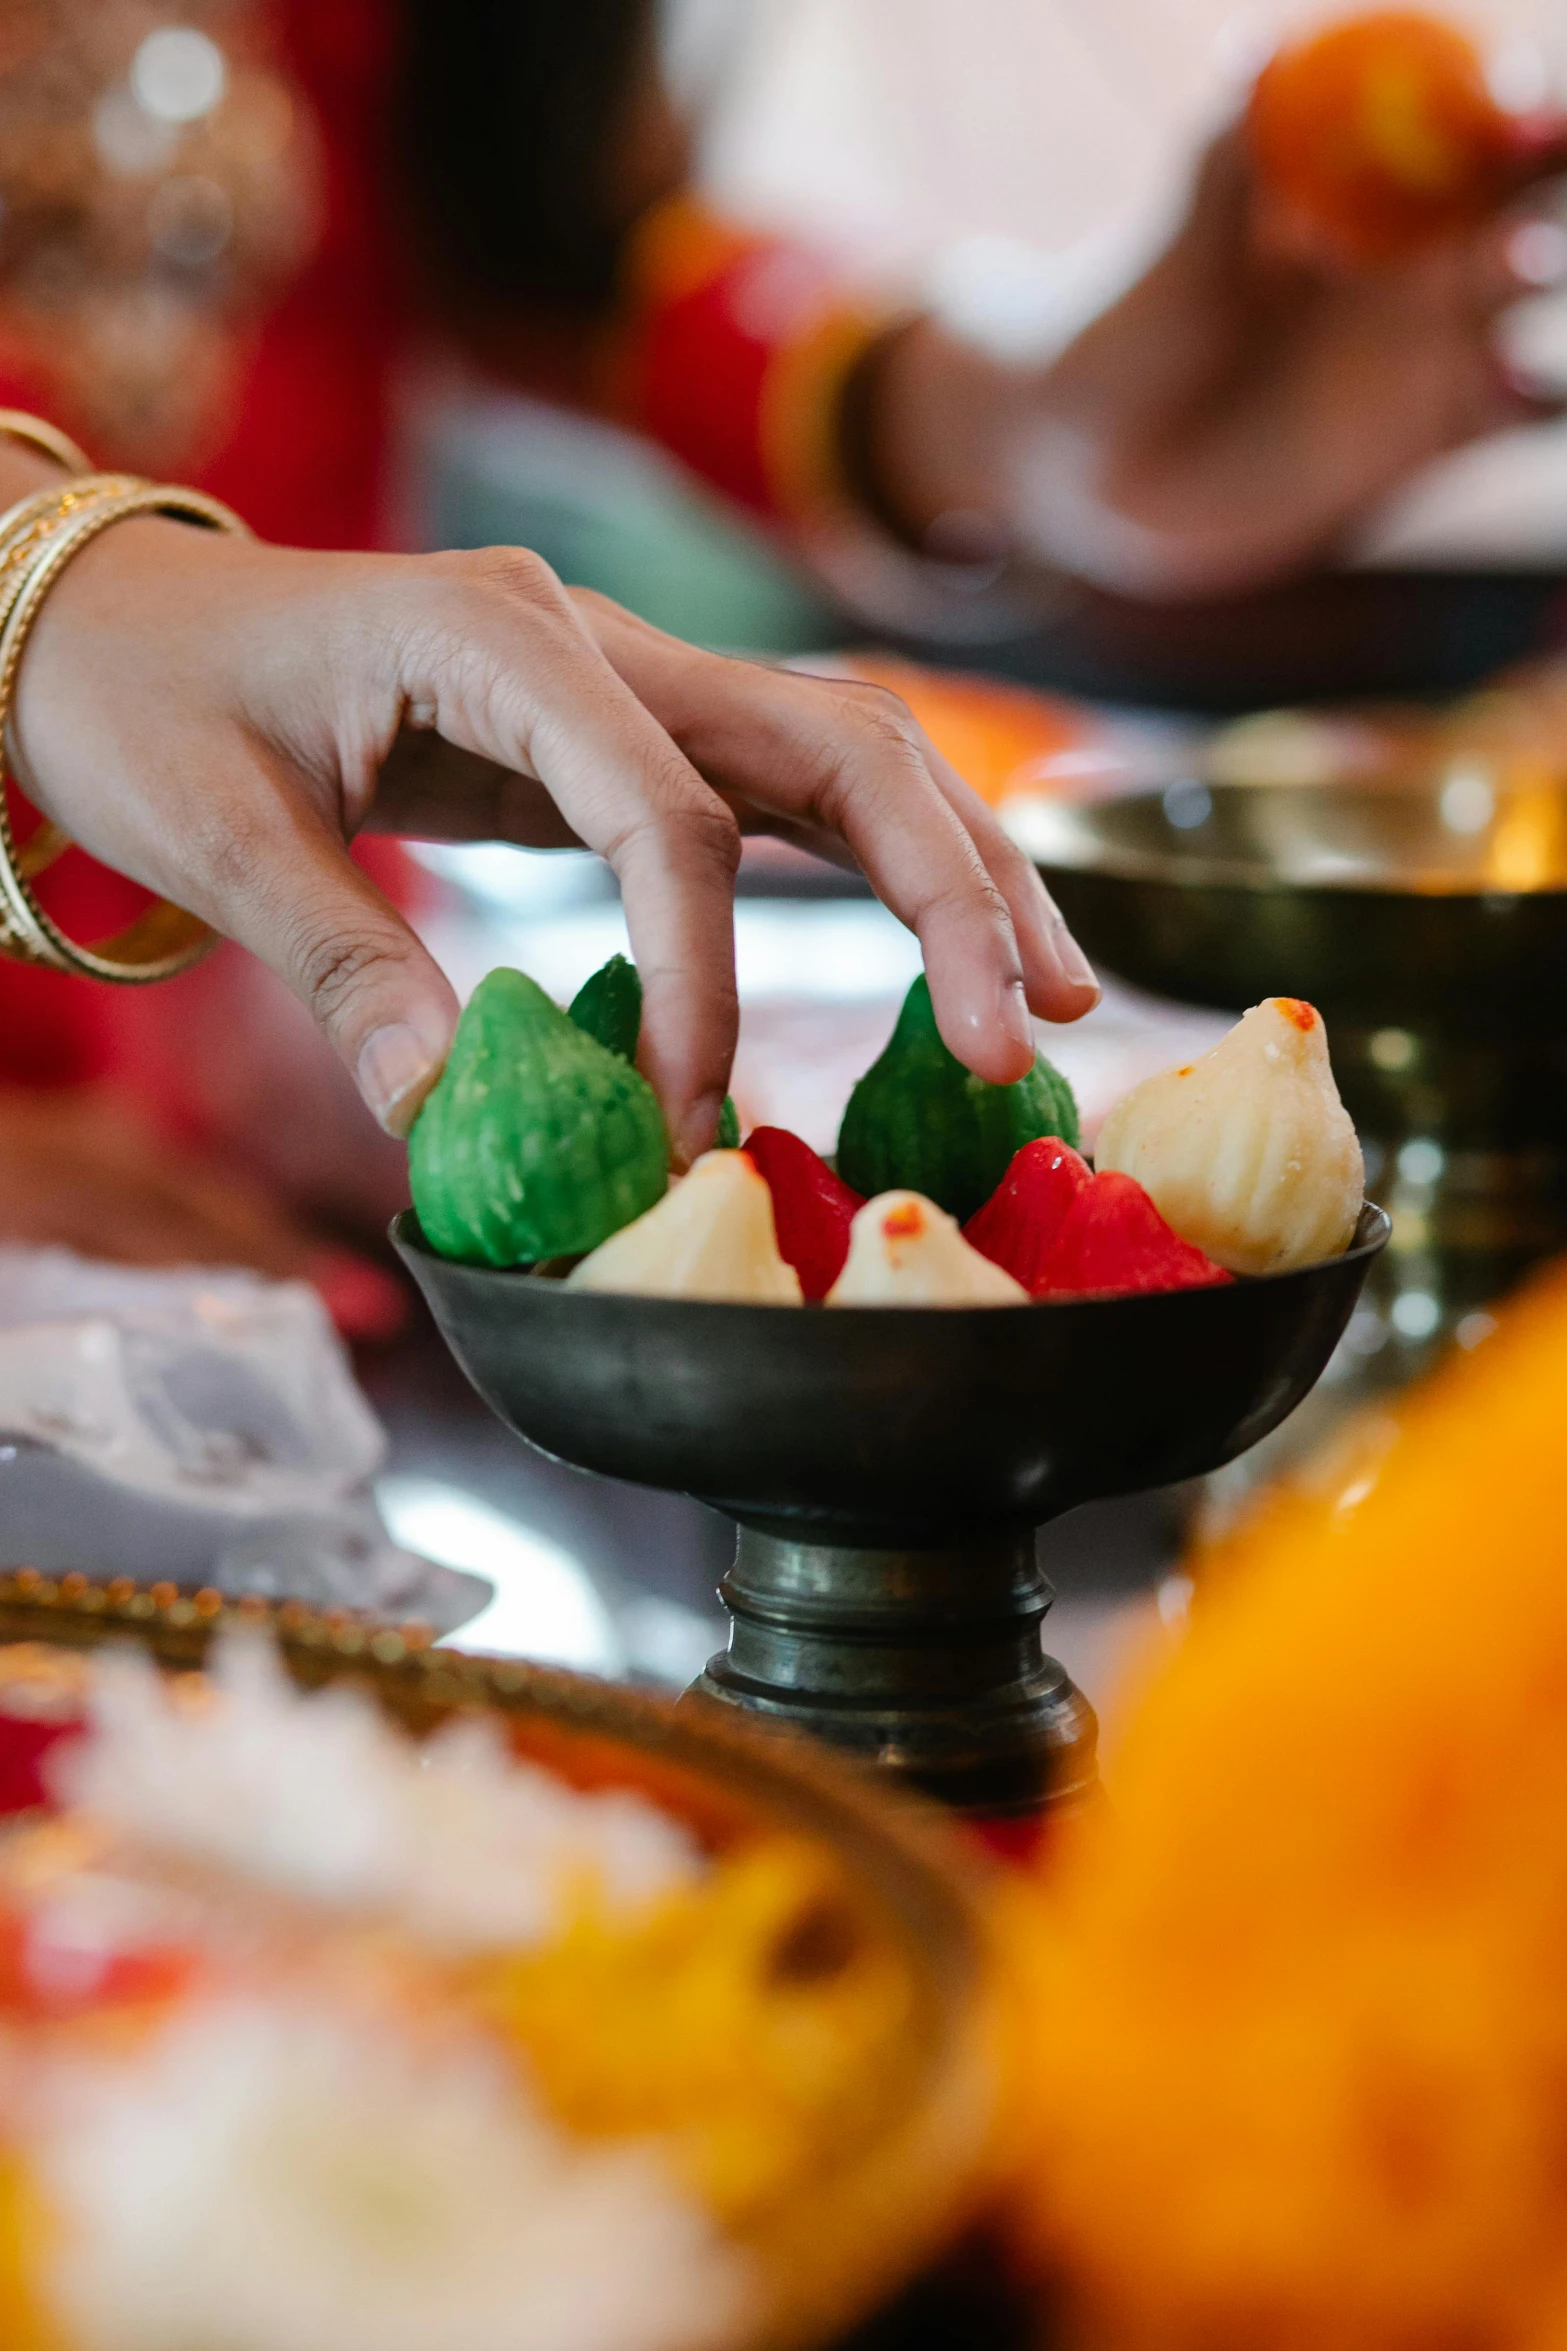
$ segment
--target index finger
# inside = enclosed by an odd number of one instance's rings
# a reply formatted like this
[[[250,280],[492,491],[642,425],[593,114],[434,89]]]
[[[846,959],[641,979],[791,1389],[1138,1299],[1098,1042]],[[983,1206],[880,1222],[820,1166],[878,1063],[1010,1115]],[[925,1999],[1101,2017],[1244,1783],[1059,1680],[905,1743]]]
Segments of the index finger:
[[[660,1097],[677,1166],[711,1145],[739,1027],[733,937],[733,884],[741,847],[736,822],[661,726],[604,659],[547,565],[521,551],[507,551],[447,567],[457,584],[436,625],[411,640],[402,681],[409,700],[432,709],[435,727],[448,741],[543,783],[575,836],[604,856],[621,881],[628,928],[644,991],[640,1064]]]

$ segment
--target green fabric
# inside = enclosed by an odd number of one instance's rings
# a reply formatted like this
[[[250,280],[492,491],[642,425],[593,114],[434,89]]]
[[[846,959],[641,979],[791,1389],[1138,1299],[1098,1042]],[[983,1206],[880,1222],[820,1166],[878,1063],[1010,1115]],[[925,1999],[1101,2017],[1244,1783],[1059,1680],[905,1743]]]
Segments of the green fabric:
[[[587,1252],[655,1204],[667,1188],[669,1147],[653,1090],[628,1062],[578,1026],[533,980],[505,967],[487,974],[462,1014],[447,1066],[412,1131],[409,1182],[425,1238],[440,1254],[467,1262],[507,1266]]]
[[[1009,1086],[990,1085],[962,1066],[939,1035],[926,980],[922,974],[909,990],[888,1048],[854,1088],[839,1132],[835,1165],[842,1180],[867,1198],[894,1188],[917,1191],[963,1222],[991,1196],[1020,1147],[1042,1135],[1055,1136],[1076,1148],[1080,1131],[1075,1101],[1066,1079],[1040,1054],[1027,1076]]]

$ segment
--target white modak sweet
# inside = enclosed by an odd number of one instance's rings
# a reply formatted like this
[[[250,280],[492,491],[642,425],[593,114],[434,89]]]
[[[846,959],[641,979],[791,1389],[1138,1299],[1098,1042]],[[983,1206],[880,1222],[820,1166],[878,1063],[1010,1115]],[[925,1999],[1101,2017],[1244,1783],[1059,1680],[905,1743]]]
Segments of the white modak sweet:
[[[1283,1271],[1342,1254],[1353,1236],[1363,1198],[1364,1172],[1359,1142],[1334,1084],[1323,1022],[1313,1007],[1294,998],[1273,998],[1253,1008],[1216,1046],[1194,1063],[1147,1079],[1113,1108],[1099,1133],[1096,1167],[1124,1172],[1142,1184],[1171,1228],[1232,1273],[1254,1276]]]
[[[802,1294],[797,1274],[778,1252],[770,1188],[745,1152],[716,1151],[703,1155],[654,1207],[605,1241],[568,1276],[568,1286],[591,1290],[680,1298],[801,1305]]]
[[[854,1215],[848,1259],[826,1302],[830,1306],[869,1305],[983,1305],[1027,1303],[1027,1292],[1009,1275],[980,1254],[964,1238],[954,1219],[922,1195],[909,1191],[890,1191],[870,1200]]]

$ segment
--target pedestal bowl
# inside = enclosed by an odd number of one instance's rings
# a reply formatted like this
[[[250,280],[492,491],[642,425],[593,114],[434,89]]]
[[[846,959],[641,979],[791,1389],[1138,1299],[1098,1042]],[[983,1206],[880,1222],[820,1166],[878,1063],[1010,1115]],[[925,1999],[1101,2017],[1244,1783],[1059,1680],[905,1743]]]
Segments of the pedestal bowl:
[[[468,1267],[436,1256],[408,1211],[392,1234],[462,1369],[502,1421],[545,1452],[589,1471],[695,1495],[738,1522],[737,1559],[721,1590],[731,1618],[731,1643],[693,1687],[701,1696],[811,1731],[968,1810],[1001,1815],[1079,1796],[1094,1782],[1093,1713],[1040,1641],[1052,1592],[1035,1564],[1035,1527],[1086,1500],[1158,1486],[1211,1471],[1269,1433],[1309,1392],[1337,1343],[1389,1228],[1382,1210],[1368,1205],[1346,1256],[1292,1273],[1212,1289],[995,1308],[787,1308],[583,1293],[529,1273]]]

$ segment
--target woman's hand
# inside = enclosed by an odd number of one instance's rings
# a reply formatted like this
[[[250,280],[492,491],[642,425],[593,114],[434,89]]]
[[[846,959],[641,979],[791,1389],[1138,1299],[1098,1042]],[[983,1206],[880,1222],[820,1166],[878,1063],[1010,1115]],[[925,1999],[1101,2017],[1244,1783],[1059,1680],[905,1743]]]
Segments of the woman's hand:
[[[1137,283],[1046,369],[1003,366],[922,321],[888,346],[875,383],[877,479],[885,502],[919,534],[946,512],[1004,517],[1019,553],[1123,593],[1148,597],[1203,596],[1249,587],[1331,554],[1354,526],[1416,468],[1484,433],[1549,411],[1509,377],[1494,348],[1495,319],[1506,304],[1539,289],[1550,255],[1519,205],[1393,265],[1355,270],[1318,251],[1260,190],[1239,131],[1227,132],[1204,157],[1187,217],[1170,246]],[[1561,171],[1567,145],[1541,134],[1539,171]]]
[[[711,1143],[736,1036],[731,895],[742,829],[764,827],[848,854],[922,941],[942,1033],[963,1061],[993,1082],[1020,1077],[1033,1050],[1028,1014],[1072,1020],[1096,1000],[1092,977],[1029,865],[891,695],[872,687],[817,680],[691,651],[595,596],[568,593],[540,559],[520,549],[408,558],[294,553],[148,518],[114,527],[71,563],[47,601],[22,665],[13,726],[19,776],[37,805],[100,858],[233,935],[279,972],[307,1003],[385,1126],[405,1133],[444,1059],[457,1014],[450,986],[402,918],[347,857],[345,840],[365,824],[431,837],[592,846],[617,872],[646,993],[641,1061],[663,1104],[678,1161]]]

